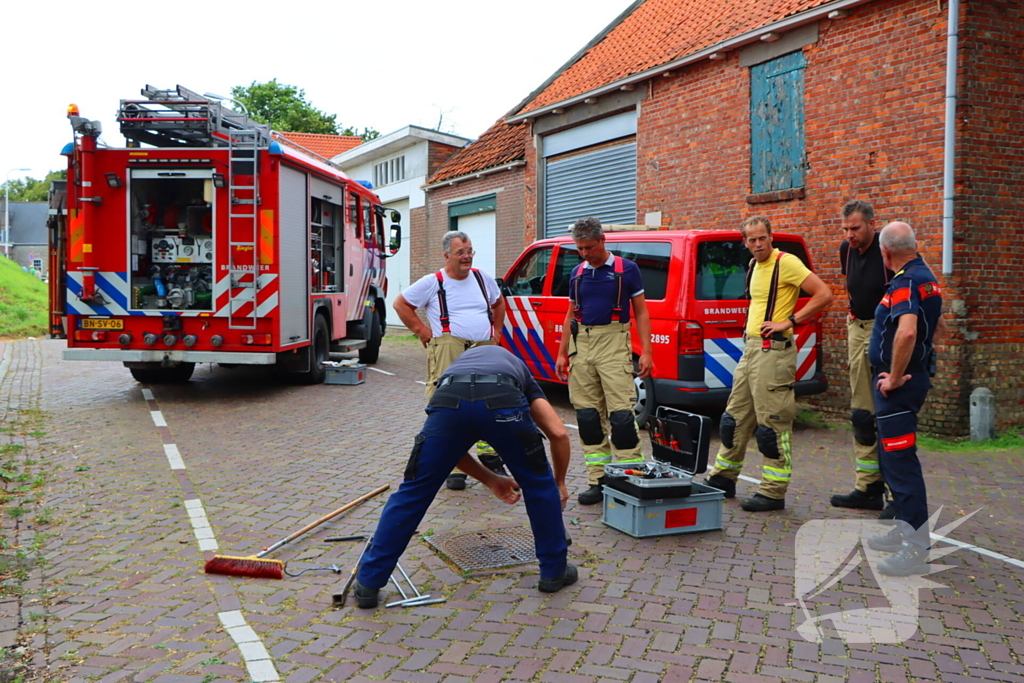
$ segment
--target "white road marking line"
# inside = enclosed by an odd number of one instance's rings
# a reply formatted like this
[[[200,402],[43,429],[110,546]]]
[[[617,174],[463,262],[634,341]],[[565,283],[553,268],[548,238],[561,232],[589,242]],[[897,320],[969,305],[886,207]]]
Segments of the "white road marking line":
[[[143,398],[148,401],[156,400],[151,390],[145,387],[142,391]]]
[[[580,428],[576,425],[567,423],[563,423],[566,427],[578,430]]]
[[[164,451],[172,470],[185,470],[186,468],[176,444],[164,444]]]
[[[151,416],[154,423],[158,427],[166,427],[168,426],[163,416],[161,411],[157,410],[155,411],[151,411]]]
[[[238,648],[242,656],[251,680],[261,683],[280,681],[280,677],[270,658],[269,654],[258,635],[246,622],[241,611],[218,612],[219,619]]]
[[[194,534],[201,550],[218,550],[218,545],[213,531],[201,502],[197,499],[190,499],[185,501],[185,505]]]
[[[740,474],[737,478],[759,485],[761,482],[761,480],[744,475]]]
[[[386,371],[373,367],[368,367],[367,369],[383,374],[390,376],[395,376],[395,373],[390,372]]]
[[[421,385],[426,385],[426,383],[427,382],[418,380],[414,382]]]

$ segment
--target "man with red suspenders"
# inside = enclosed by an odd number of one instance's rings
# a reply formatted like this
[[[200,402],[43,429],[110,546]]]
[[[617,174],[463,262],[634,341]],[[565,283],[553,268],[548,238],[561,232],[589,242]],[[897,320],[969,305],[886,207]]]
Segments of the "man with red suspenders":
[[[725,492],[727,498],[735,497],[736,481],[743,466],[748,441],[753,434],[764,459],[761,484],[754,496],[743,500],[740,507],[748,511],[784,510],[785,498],[792,472],[791,433],[796,411],[794,390],[797,354],[793,331],[798,324],[811,320],[833,300],[830,289],[795,256],[773,248],[770,221],[763,217],[752,217],[743,222],[740,229],[745,244],[753,256],[748,274],[747,289],[750,302],[744,337],[744,351],[734,373],[732,390],[720,426],[721,446],[714,466],[709,472],[706,483]],[[812,297],[799,312],[793,312],[802,288]]]
[[[581,506],[602,503],[604,465],[615,461],[621,463],[642,463],[644,459],[632,406],[636,401],[631,342],[631,308],[641,346],[638,368],[640,377],[649,376],[653,368],[649,317],[639,267],[632,261],[613,255],[607,249],[600,219],[590,217],[576,221],[571,234],[583,262],[573,270],[570,281],[570,306],[563,325],[563,332],[556,362],[557,375],[569,383],[570,399],[574,406],[588,474],[588,488],[577,497]]]
[[[493,276],[472,267],[475,252],[468,234],[460,231],[446,232],[442,242],[445,266],[441,271],[426,275],[410,286],[398,296],[393,306],[400,319],[419,339],[428,352],[425,396],[429,399],[437,388],[437,381],[452,362],[467,349],[482,345],[493,344],[504,323],[506,305]],[[485,442],[477,443],[478,456],[482,464],[498,474],[506,475],[501,459]],[[446,480],[447,489],[462,490],[466,485],[466,474],[457,468]],[[424,309],[427,323],[420,319],[416,309]]]

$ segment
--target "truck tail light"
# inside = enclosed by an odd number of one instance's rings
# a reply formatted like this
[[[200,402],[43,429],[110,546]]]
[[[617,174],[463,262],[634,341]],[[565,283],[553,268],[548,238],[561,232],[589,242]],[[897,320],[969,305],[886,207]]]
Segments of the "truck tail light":
[[[272,345],[272,335],[268,333],[257,333],[255,334],[245,334],[241,335],[241,343],[248,345]]]
[[[702,327],[698,322],[685,320],[681,320],[678,324],[678,354],[703,354],[704,337]]]
[[[95,330],[79,329],[75,331],[74,337],[76,341],[96,341],[101,342],[106,341],[106,332],[102,330]]]

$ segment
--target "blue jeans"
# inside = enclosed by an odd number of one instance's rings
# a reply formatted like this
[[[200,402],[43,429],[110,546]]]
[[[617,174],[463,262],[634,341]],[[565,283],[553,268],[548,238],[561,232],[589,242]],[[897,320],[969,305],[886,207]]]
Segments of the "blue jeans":
[[[428,416],[422,430],[416,437],[403,482],[384,507],[371,546],[367,549],[357,574],[359,583],[372,589],[385,586],[416,529],[448,475],[471,446],[478,441],[486,441],[496,450],[521,488],[532,530],[542,578],[560,578],[566,570],[567,546],[562,518],[560,496],[546,456],[541,434],[532,419],[527,401],[520,391],[509,385],[450,384],[438,388],[427,409]]]
[[[917,416],[922,407],[932,385],[927,370],[907,370],[913,376],[909,381],[885,397],[873,386],[879,444],[879,462],[881,475],[891,492],[901,520],[909,524],[915,531],[907,539],[916,549],[927,549],[930,545],[927,523],[928,513],[926,488],[916,446]]]

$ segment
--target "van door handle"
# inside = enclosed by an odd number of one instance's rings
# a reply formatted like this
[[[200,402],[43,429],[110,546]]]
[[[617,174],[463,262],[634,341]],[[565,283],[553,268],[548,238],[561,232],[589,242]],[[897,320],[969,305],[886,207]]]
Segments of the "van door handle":
[[[540,307],[542,306],[544,302],[542,301],[530,301],[531,305],[536,308],[536,307]]]

